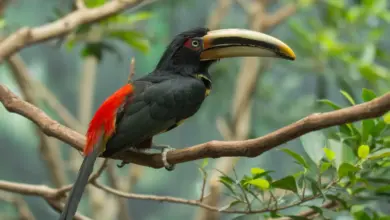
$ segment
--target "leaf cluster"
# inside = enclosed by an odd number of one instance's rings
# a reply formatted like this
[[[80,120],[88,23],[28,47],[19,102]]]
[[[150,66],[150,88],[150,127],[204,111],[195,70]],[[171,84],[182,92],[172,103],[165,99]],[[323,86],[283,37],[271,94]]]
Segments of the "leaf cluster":
[[[390,112],[383,117],[365,120],[355,124],[347,124],[339,126],[328,133],[321,131],[315,131],[300,137],[301,142],[306,154],[302,155],[286,148],[280,150],[293,159],[294,163],[301,167],[300,171],[275,180],[272,176],[273,171],[255,167],[251,168],[250,173],[240,177],[234,172],[234,177],[221,173],[220,180],[227,190],[227,195],[233,200],[222,209],[243,209],[251,213],[260,213],[259,218],[288,216],[292,218],[306,219],[294,212],[295,216],[284,210],[294,207],[298,208],[307,207],[326,219],[332,219],[336,216],[338,211],[346,210],[356,219],[388,219],[389,217],[374,208],[369,208],[368,203],[383,198],[388,198],[390,190],[389,186],[390,180],[389,168],[390,164]],[[376,98],[376,94],[371,90],[363,89],[361,95],[362,101],[367,102]],[[356,101],[345,91],[341,91],[342,96],[352,105],[356,105]],[[330,100],[319,100],[333,109],[343,108]],[[336,205],[330,209],[323,208],[321,204],[326,201],[334,201]]]
[[[148,39],[144,32],[139,30],[139,24],[149,19],[153,16],[153,12],[143,11],[137,11],[130,14],[121,13],[116,15],[104,18],[96,22],[79,26],[72,32],[60,40],[59,44],[65,44],[67,49],[72,49],[78,44],[82,45],[82,49],[80,53],[81,57],[94,56],[101,62],[104,53],[107,52],[116,54],[120,60],[121,56],[117,48],[114,43],[115,40],[128,46],[144,53],[148,52],[150,47]],[[107,2],[107,0],[85,0],[86,8],[93,8],[101,6]],[[62,9],[55,9],[55,15],[51,20],[56,20],[66,15],[68,13]]]

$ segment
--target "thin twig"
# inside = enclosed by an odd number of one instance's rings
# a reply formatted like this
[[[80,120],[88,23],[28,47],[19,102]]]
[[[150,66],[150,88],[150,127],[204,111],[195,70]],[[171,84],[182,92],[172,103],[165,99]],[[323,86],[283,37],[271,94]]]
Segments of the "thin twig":
[[[205,186],[206,186],[207,178],[207,174],[205,174],[203,178],[201,190],[201,193],[199,201],[202,202],[204,198]]]
[[[196,200],[190,200],[179,198],[167,196],[163,196],[147,195],[128,193],[116,190],[110,187],[101,184],[95,181],[95,182],[91,183],[96,187],[107,192],[111,193],[120,197],[131,199],[146,200],[162,202],[167,202],[180,204],[184,204],[194,206],[198,206],[202,208],[206,209],[210,211],[223,213],[244,214],[250,214],[263,213],[277,210],[273,209],[268,209],[268,208],[248,211],[244,210],[222,210],[217,207],[207,205]],[[317,195],[315,196],[309,196],[304,199],[282,207],[278,207],[277,211],[284,210],[293,207],[315,199],[321,195]]]
[[[116,166],[115,161],[111,161],[113,162],[108,165],[107,171],[107,175],[109,184],[110,185],[115,189],[119,190],[123,190],[121,184],[122,180],[121,176],[116,175],[115,170]],[[117,216],[113,216],[113,218],[116,218],[120,220],[130,220],[130,218],[127,200],[123,198],[118,198],[117,200],[118,204],[117,205],[119,210],[118,211]]]
[[[131,83],[133,78],[135,74],[135,60],[134,56],[131,60],[130,65],[130,69],[128,77],[128,83]]]
[[[61,213],[63,210],[64,206],[59,201],[50,199],[45,199],[48,204],[56,211],[59,213]],[[80,214],[81,213],[76,213],[73,218],[75,220],[93,220],[85,216]]]
[[[240,6],[242,10],[244,10],[245,13],[249,15],[249,13],[250,15],[252,10],[251,8],[251,4],[248,2],[244,0],[236,0],[236,3]]]
[[[19,219],[22,220],[35,220],[35,218],[28,206],[21,196],[17,195],[13,195],[9,193],[4,192],[0,192],[0,200],[2,200],[12,204],[15,208],[19,214]]]
[[[35,84],[34,88],[37,90],[37,96],[55,111],[64,123],[67,126],[75,130],[80,131],[81,131],[81,124],[58,99],[45,85],[37,80],[32,80],[32,84]]]

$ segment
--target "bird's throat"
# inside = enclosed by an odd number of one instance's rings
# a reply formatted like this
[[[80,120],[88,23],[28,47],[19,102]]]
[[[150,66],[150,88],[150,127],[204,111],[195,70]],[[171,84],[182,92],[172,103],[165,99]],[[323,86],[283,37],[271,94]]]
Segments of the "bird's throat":
[[[205,95],[207,97],[211,91],[212,87],[212,83],[211,79],[206,76],[207,75],[201,74],[196,74],[195,77],[203,82],[206,88]]]

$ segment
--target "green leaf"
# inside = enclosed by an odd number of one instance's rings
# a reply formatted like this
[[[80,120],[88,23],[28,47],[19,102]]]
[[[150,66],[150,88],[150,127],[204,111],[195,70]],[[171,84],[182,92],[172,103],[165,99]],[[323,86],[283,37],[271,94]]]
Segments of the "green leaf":
[[[66,45],[65,45],[67,50],[69,50],[73,49],[76,43],[76,41],[74,40],[71,40],[67,41]]]
[[[209,162],[208,158],[205,158],[202,163],[201,167],[204,168],[208,165],[208,160]]]
[[[384,120],[385,124],[390,124],[390,112],[386,113],[384,116]]]
[[[380,136],[383,131],[386,127],[386,125],[384,121],[383,120],[379,120],[375,126],[371,131],[371,135],[374,137],[376,137]]]
[[[362,121],[362,142],[366,143],[368,139],[370,134],[372,133],[370,132],[374,129],[375,125],[375,121],[372,119],[367,119]]]
[[[309,206],[312,210],[313,208],[313,212],[314,211],[320,215],[322,216],[323,214],[323,212],[321,208],[316,206]]]
[[[273,210],[271,211],[270,212],[270,217],[274,218],[278,218],[283,217],[282,215],[277,212],[280,210]]]
[[[369,155],[368,158],[368,159],[372,160],[379,159],[387,157],[390,157],[390,149],[386,148],[387,149],[383,149],[376,151],[376,152]]]
[[[372,64],[374,60],[376,55],[376,47],[374,43],[368,43],[364,45],[364,49],[362,53],[363,54],[360,60],[361,63]]]
[[[339,168],[338,171],[338,175],[340,179],[344,177],[349,175],[350,171],[352,173],[356,172],[360,170],[359,168],[352,165],[353,164],[346,163],[342,163]]]
[[[379,14],[379,16],[380,18],[389,23],[390,23],[390,12],[389,11],[385,11]]]
[[[333,163],[335,167],[339,167],[343,162],[354,162],[356,158],[356,153],[352,150],[353,149],[341,141],[338,141],[331,139],[328,140],[329,143],[328,148],[335,152],[335,159],[331,162]]]
[[[225,206],[222,207],[218,210],[221,211],[226,210],[235,206],[240,205],[238,204],[242,204],[246,205],[245,203],[239,200],[235,200],[237,201],[234,201]]]
[[[341,109],[341,107],[331,101],[327,99],[324,99],[317,101],[325,104],[326,104],[331,107],[335,110],[337,110]]]
[[[359,146],[358,150],[358,154],[359,158],[363,159],[367,158],[368,154],[369,156],[370,151],[370,147],[367,145],[363,145]]]
[[[227,188],[228,188],[231,193],[236,194],[236,193],[233,188],[232,185],[234,182],[230,177],[226,176],[220,176],[219,182],[220,182]]]
[[[303,146],[303,147],[308,155],[317,166],[319,165],[324,155],[324,151],[322,149],[326,144],[326,138],[322,131],[318,130],[319,131],[314,131],[304,135],[300,137],[300,140]]]
[[[153,13],[151,12],[147,12],[143,11],[145,12],[140,12],[133,14],[132,14],[128,16],[122,16],[126,18],[123,21],[128,24],[132,24],[137,22],[146,20],[150,19],[153,15]]]
[[[370,64],[363,64],[365,63],[359,65],[359,70],[361,75],[365,78],[371,82],[375,82],[379,79],[383,79],[388,80],[390,76],[389,77],[389,72],[387,68],[384,67],[374,63]]]
[[[368,102],[376,98],[377,96],[373,91],[365,88],[363,88],[362,93],[362,98],[364,102]]]
[[[268,174],[273,172],[275,171],[264,171],[266,172],[258,173],[252,176],[252,179],[260,178],[261,177],[266,176],[267,180],[269,176],[270,177]]]
[[[298,191],[295,179],[293,176],[289,176],[285,177],[272,183],[272,187],[276,188],[283,189],[291,191],[295,193],[299,192]]]
[[[347,12],[347,19],[350,23],[354,23],[357,19],[361,13],[361,11],[360,7],[358,7],[354,6],[356,7],[351,7]]]
[[[377,193],[386,192],[390,192],[390,185],[386,185],[378,187],[375,191]]]
[[[85,4],[88,8],[91,8],[101,6],[107,1],[105,0],[84,0]]]
[[[359,211],[353,213],[354,219],[361,220],[371,220],[371,217],[363,210]]]
[[[313,4],[314,0],[298,0],[298,5],[303,8],[305,8],[311,6]]]
[[[219,180],[222,180],[230,185],[234,184],[235,182],[233,179],[226,175],[218,177],[221,179]]]
[[[92,56],[96,57],[99,61],[101,61],[103,53],[103,47],[101,43],[88,43],[90,44],[86,44],[86,45],[81,52],[81,54],[83,57]]]
[[[324,173],[326,171],[330,168],[332,164],[327,162],[323,162],[322,164],[321,162],[320,173]]]
[[[269,183],[266,179],[258,178],[257,179],[253,179],[247,182],[247,183],[255,186],[261,190],[265,190],[269,188],[270,184]]]
[[[253,176],[264,173],[266,171],[264,169],[258,168],[251,168],[251,172]]]
[[[349,104],[356,105],[355,101],[353,99],[346,91],[342,90],[340,91],[343,96],[351,103]]]
[[[134,48],[144,53],[148,52],[150,47],[149,42],[148,40],[144,39],[143,33],[142,35],[141,33],[134,31],[116,31],[110,33],[109,36],[110,37],[118,39],[126,43],[133,48]]]
[[[336,155],[335,156],[335,152],[328,148],[323,148],[324,154],[325,152],[326,157],[329,161],[333,161]]]
[[[317,180],[314,179],[308,176],[307,175],[306,179],[309,180],[311,187],[311,188],[313,195],[321,194],[321,196],[325,199],[326,199],[326,195],[323,192],[321,188],[321,187],[317,181]]]
[[[100,43],[90,43],[86,44],[86,45],[81,52],[81,55],[84,57],[90,56],[94,56],[100,61],[101,61],[103,56],[103,52],[106,51],[114,53],[118,56],[118,59],[122,58],[121,57],[116,48],[110,44],[102,42],[98,42]]]
[[[309,168],[309,166],[305,160],[302,156],[286,148],[282,149],[280,149],[295,159],[297,163],[298,163],[302,165],[306,168]]]
[[[0,19],[0,29],[3,29],[6,25],[5,19]]]
[[[328,194],[327,197],[329,199],[333,201],[338,201],[339,203],[344,208],[342,209],[347,209],[349,208],[348,203],[337,195]]]

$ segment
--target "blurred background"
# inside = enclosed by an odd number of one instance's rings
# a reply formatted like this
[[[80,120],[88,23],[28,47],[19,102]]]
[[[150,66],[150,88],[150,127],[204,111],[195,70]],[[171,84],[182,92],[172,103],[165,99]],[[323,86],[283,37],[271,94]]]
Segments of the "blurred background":
[[[267,0],[199,0],[195,1],[162,0],[148,2],[107,21],[106,25],[84,26],[65,38],[53,40],[23,49],[15,59],[26,66],[29,80],[39,89],[34,89],[35,103],[53,118],[83,134],[92,115],[103,100],[127,81],[131,59],[135,59],[135,79],[153,70],[168,43],[176,34],[195,27],[206,26],[211,29],[226,28],[244,28],[264,32],[276,37],[288,44],[295,51],[297,58],[294,62],[284,60],[249,58],[233,58],[220,61],[210,70],[213,82],[213,90],[198,113],[178,128],[155,138],[159,143],[168,144],[176,148],[182,148],[213,140],[223,140],[246,139],[261,136],[298,120],[312,113],[332,110],[317,100],[328,99],[346,107],[350,104],[340,93],[340,89],[348,92],[357,102],[361,102],[361,89],[369,88],[379,95],[390,90],[390,42],[386,39],[390,32],[390,13],[388,0]],[[41,135],[30,121],[16,114],[9,114],[1,105],[0,110],[0,179],[24,183],[41,184],[57,187],[73,182],[82,158],[75,150],[61,142]],[[173,172],[137,166],[131,164],[121,169],[116,168],[117,161],[112,161],[109,168],[110,172],[102,178],[107,184],[136,193],[166,195],[191,199],[199,199],[203,178],[199,168],[203,161],[195,161],[178,165]],[[136,200],[121,200],[91,187],[79,210],[94,219],[129,219],[140,220],[175,219],[211,219],[210,214],[199,208],[185,205]],[[58,18],[72,9],[71,0],[52,1],[48,0],[14,0],[7,5],[0,23],[3,36],[25,26],[38,26]],[[275,171],[272,175],[276,178],[296,172],[299,167],[288,157],[276,148],[256,158],[235,158],[209,159],[206,169],[208,173],[206,195],[226,190],[212,184],[216,176],[214,167],[229,173],[234,165],[239,176],[249,172],[251,166]],[[24,197],[36,219],[56,219],[58,215],[41,197]],[[2,63],[0,67],[0,81],[17,94],[23,96],[11,64]],[[1,219],[16,219],[16,212],[12,205],[0,201]],[[306,157],[301,142],[297,139],[281,146],[290,148]],[[86,0],[91,7],[105,2],[100,0]],[[222,214],[218,219],[233,219],[236,215]],[[378,206],[383,212],[389,208]],[[224,204],[223,195],[218,204]]]

